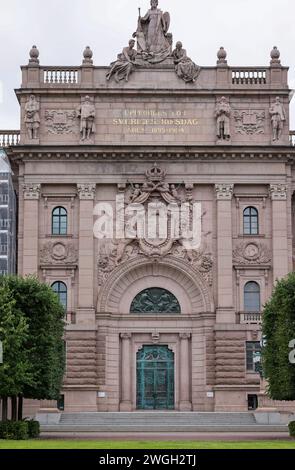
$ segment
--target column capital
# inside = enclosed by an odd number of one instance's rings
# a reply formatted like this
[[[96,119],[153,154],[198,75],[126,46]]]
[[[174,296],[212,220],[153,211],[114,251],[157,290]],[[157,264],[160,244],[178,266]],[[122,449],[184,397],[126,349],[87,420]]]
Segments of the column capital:
[[[217,195],[217,200],[232,200],[234,187],[234,184],[217,184],[215,185],[216,197]]]
[[[41,188],[41,184],[27,183],[23,185],[24,200],[39,200],[40,196]]]
[[[120,333],[120,338],[124,340],[130,340],[131,338],[131,333],[130,333],[124,332],[126,333]]]
[[[285,184],[270,184],[269,189],[270,196],[272,201],[279,200],[287,200],[287,196],[288,186]]]
[[[180,333],[179,336],[181,340],[189,340],[191,337],[191,333]]]
[[[80,184],[77,184],[77,189],[80,201],[81,200],[94,200],[96,191],[96,183],[84,183]]]

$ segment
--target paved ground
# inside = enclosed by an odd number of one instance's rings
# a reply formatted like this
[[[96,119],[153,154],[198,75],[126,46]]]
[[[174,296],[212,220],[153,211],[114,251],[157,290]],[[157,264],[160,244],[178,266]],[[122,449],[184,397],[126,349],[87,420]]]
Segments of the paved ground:
[[[190,441],[194,440],[199,441],[249,441],[258,440],[262,441],[279,440],[292,440],[289,436],[288,432],[284,433],[275,433],[270,432],[266,433],[245,433],[165,433],[167,434],[159,433],[130,433],[126,432],[122,433],[76,433],[63,432],[59,433],[42,433],[40,438],[49,439],[66,439],[89,440],[108,440],[112,441],[121,440],[127,441],[136,440],[153,441],[157,440],[164,441],[183,441],[187,440]]]

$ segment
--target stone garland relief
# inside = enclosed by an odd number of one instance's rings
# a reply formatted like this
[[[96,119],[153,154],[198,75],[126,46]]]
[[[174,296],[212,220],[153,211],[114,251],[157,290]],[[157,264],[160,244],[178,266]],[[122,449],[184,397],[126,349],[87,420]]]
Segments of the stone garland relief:
[[[154,239],[148,238],[144,233],[141,237],[135,238],[127,238],[108,241],[101,244],[97,262],[98,270],[98,281],[100,286],[104,284],[107,279],[114,269],[121,264],[130,261],[131,259],[143,257],[156,260],[171,256],[175,257],[188,264],[200,273],[208,285],[212,286],[212,274],[213,262],[211,254],[207,252],[205,242],[199,250],[191,249],[186,248],[185,238],[172,236],[171,220],[168,216],[168,235],[166,239],[162,239],[158,238]],[[166,173],[155,164],[154,167],[146,172],[146,182],[142,184],[138,184],[128,183],[125,192],[125,206],[131,203],[145,205],[150,201],[156,203],[162,202],[166,205],[174,205],[179,208],[181,203],[189,203],[190,209],[190,218],[192,213],[193,194],[192,196],[193,185],[177,184],[169,184],[165,182]],[[132,229],[127,225],[131,222],[127,220],[125,223],[126,232]],[[188,226],[191,222],[187,220]]]
[[[266,264],[270,264],[271,260],[271,255],[270,251],[268,247],[262,243],[254,242],[242,242],[236,246],[233,252],[233,260],[234,264],[251,266],[252,265]]]
[[[40,264],[42,265],[46,264],[47,265],[72,265],[77,264],[78,260],[78,251],[72,243],[67,244],[59,241],[55,242],[48,242],[44,244],[40,251]]]

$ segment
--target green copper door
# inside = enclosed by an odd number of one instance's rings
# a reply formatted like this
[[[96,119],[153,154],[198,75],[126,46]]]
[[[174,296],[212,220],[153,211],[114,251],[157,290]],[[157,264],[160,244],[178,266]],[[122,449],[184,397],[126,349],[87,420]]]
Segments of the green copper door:
[[[155,346],[144,346],[137,354],[137,409],[150,410],[174,409],[174,353],[166,346]]]

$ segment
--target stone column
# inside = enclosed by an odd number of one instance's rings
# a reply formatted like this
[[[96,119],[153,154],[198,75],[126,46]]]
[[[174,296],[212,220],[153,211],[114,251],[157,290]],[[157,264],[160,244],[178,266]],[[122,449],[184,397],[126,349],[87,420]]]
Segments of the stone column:
[[[24,184],[23,187],[24,200],[23,227],[23,264],[22,275],[38,274],[39,230],[39,204],[41,185],[39,184]]]
[[[217,323],[235,323],[235,314],[233,306],[233,268],[232,253],[233,249],[232,240],[232,201],[234,186],[233,184],[217,184],[215,187],[217,198],[217,272],[218,292]]]
[[[283,184],[271,184],[269,189],[272,202],[272,225],[273,247],[273,280],[274,282],[288,274],[289,270],[288,265],[288,230],[287,217],[288,219],[287,210],[287,185]]]
[[[78,299],[77,323],[95,323],[94,295],[94,251],[93,216],[94,202],[96,190],[96,184],[78,184],[77,187],[80,201],[79,214],[79,266]]]
[[[179,369],[180,382],[180,411],[191,411],[192,407],[190,396],[191,396],[190,390],[191,386],[191,374],[190,365],[191,363],[189,351],[189,342],[191,335],[190,333],[180,333],[180,359],[179,364],[180,370]]]
[[[120,411],[132,411],[131,394],[131,353],[130,349],[131,345],[131,333],[121,333],[120,336],[122,345],[121,354],[122,359],[121,366],[121,394]]]

